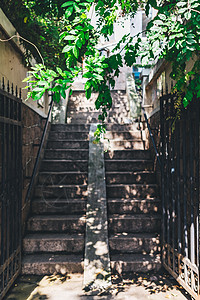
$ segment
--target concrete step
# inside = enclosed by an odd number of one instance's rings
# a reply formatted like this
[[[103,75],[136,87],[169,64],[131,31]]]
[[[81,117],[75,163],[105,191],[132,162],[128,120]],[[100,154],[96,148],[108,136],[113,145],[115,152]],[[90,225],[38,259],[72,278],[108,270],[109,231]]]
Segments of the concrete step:
[[[150,253],[154,254],[161,250],[160,249],[160,240],[159,236],[155,234],[143,233],[136,234],[132,234],[122,233],[124,234],[119,234],[111,235],[109,238],[109,244],[110,250],[112,254],[117,253],[144,253],[142,254]]]
[[[138,254],[118,254],[116,255],[112,255],[111,258],[111,263],[112,273],[115,274],[123,274],[121,275],[128,273],[132,274],[137,272],[146,273],[152,271],[159,271],[161,267],[161,260],[159,255],[152,256],[147,254],[148,255]]]
[[[147,149],[147,147],[146,142],[144,142],[140,140],[119,141],[115,141],[111,140],[112,141],[107,141],[105,140],[104,142],[105,148],[112,151],[115,150],[131,150],[129,149],[136,150],[143,150]]]
[[[62,185],[60,184],[69,185],[73,184],[80,185],[87,184],[87,172],[81,172],[83,173],[78,172],[78,174],[75,170],[75,172],[70,171],[72,172],[40,172],[39,175],[38,181],[39,185]]]
[[[86,103],[83,101],[81,101],[77,102],[79,101],[71,102],[70,100],[68,107],[68,111],[70,115],[71,112],[86,113],[84,112],[88,113],[87,112],[93,113],[94,112],[98,112],[95,106],[96,105],[90,102],[91,103]]]
[[[113,184],[111,185],[107,185],[106,190],[108,199],[109,198],[122,198],[126,199],[135,198],[140,198],[147,199],[155,197],[158,195],[158,186],[155,184],[147,184],[149,185],[141,184]]]
[[[67,200],[73,198],[85,199],[87,196],[87,185],[65,185],[61,183],[60,185],[50,185],[48,186],[44,185],[40,185],[36,186],[35,190],[35,194],[34,194],[36,198],[40,198],[46,200],[54,198],[58,199],[65,199]]]
[[[95,116],[99,114],[99,112],[96,108],[94,104],[90,105],[90,103],[85,103],[82,101],[78,102],[69,104],[67,112],[67,116],[72,116],[77,114],[81,114],[85,117],[86,116],[93,115]]]
[[[130,124],[106,124],[107,131],[111,131],[118,132],[122,131],[123,132],[128,131],[126,132],[132,131],[143,130],[143,123],[141,122],[134,122]]]
[[[60,141],[62,140],[56,141],[57,140],[53,141],[48,141],[47,145],[47,149],[88,149],[89,147],[89,141],[79,141],[67,140],[69,141],[64,140]]]
[[[107,124],[111,123],[120,124],[118,125],[123,124],[124,124],[124,125],[131,122],[131,119],[127,116],[129,115],[125,115],[124,117],[124,115],[120,117],[120,116],[122,109],[121,110],[120,108],[119,113],[117,113],[113,116],[107,115],[109,116],[105,119],[105,123]]]
[[[70,124],[81,124],[85,123],[86,124],[97,123],[99,122],[98,117],[95,117],[89,116],[86,118],[85,118],[80,115],[75,116],[77,117],[73,116],[74,117],[68,116],[67,119],[67,123]]]
[[[60,172],[65,171],[67,172],[72,171],[83,172],[87,172],[88,170],[88,160],[73,160],[75,161],[69,160],[62,159],[58,160],[43,160],[41,166],[41,171],[46,172],[44,171],[55,172]]]
[[[48,141],[52,141],[67,140],[75,140],[73,141],[80,140],[88,140],[89,138],[89,134],[86,132],[80,132],[64,131],[57,132],[53,131],[52,130],[49,134]]]
[[[108,212],[110,215],[115,214],[157,214],[161,212],[161,200],[152,198],[153,199],[136,199],[132,200],[128,199],[124,200],[120,199],[108,199]]]
[[[68,118],[79,119],[77,118],[81,117],[81,119],[86,119],[97,118],[98,120],[98,117],[101,112],[99,111],[89,112],[91,111],[83,112],[79,112],[75,109],[74,111],[68,111],[67,116],[67,120]]]
[[[84,103],[80,103],[80,107],[76,105],[70,105],[68,108],[67,116],[68,118],[71,117],[75,117],[77,115],[84,115],[84,119],[85,117],[85,115],[89,115],[89,114],[94,117],[97,118],[98,118],[99,113],[100,114],[95,107],[96,106],[89,106],[89,107],[85,104]]]
[[[149,160],[151,159],[151,155],[150,151],[146,150],[117,150],[113,151],[107,151],[104,155],[106,160],[112,159],[117,160],[125,160],[123,159],[132,160],[130,159],[134,160],[136,159],[143,160]]]
[[[145,131],[141,131],[137,130],[138,131],[107,131],[105,135],[105,138],[107,138],[111,140],[119,141],[124,140],[135,140],[133,139],[139,140],[141,139],[142,141],[147,139],[146,138]]]
[[[157,215],[129,215],[123,214],[125,215],[110,215],[108,216],[109,220],[109,229],[110,233],[124,233],[122,232],[129,233],[152,233],[159,232],[161,227],[161,217]]]
[[[85,229],[85,217],[80,215],[36,215],[31,217],[30,217],[27,223],[27,231],[30,232],[40,232],[45,233],[49,232],[54,233],[52,232],[63,233],[84,233]]]
[[[133,171],[131,172],[140,171],[149,171],[153,169],[153,162],[150,160],[133,160],[135,159],[130,160],[126,159],[122,160],[123,159],[119,160],[111,159],[113,160],[108,159],[110,160],[105,160],[105,168],[106,172],[112,171]]]
[[[136,183],[151,184],[155,183],[155,179],[156,180],[154,172],[150,171],[146,171],[128,172],[121,172],[118,171],[114,172],[106,172],[106,182],[108,185],[113,184],[132,184]]]
[[[44,157],[46,159],[50,159],[57,160],[55,159],[61,160],[59,159],[76,160],[88,160],[89,153],[88,149],[71,149],[69,150],[61,149],[47,150],[49,149],[45,150]]]
[[[86,200],[75,199],[71,199],[65,200],[67,199],[54,198],[56,199],[34,199],[31,204],[31,210],[33,214],[44,214],[48,215],[51,214],[72,215],[83,215],[86,211]]]
[[[27,254],[29,253],[44,252],[46,253],[51,252],[55,253],[55,254],[59,252],[65,252],[65,254],[79,253],[83,253],[84,247],[84,235],[82,234],[76,234],[70,235],[65,233],[63,234],[39,234],[35,233],[37,234],[27,234],[23,240],[23,252]]]
[[[80,132],[89,132],[89,125],[84,124],[84,123],[80,124],[52,124],[51,127],[51,131],[55,131],[58,132],[63,131],[67,131],[71,132],[71,131],[75,132],[73,131]]]
[[[30,274],[39,275],[48,275],[56,273],[61,274],[79,273],[83,273],[83,255],[64,255],[58,254],[60,255],[50,254],[40,254],[36,255],[32,254],[33,255],[26,255],[23,257],[22,264],[22,274],[26,275]]]

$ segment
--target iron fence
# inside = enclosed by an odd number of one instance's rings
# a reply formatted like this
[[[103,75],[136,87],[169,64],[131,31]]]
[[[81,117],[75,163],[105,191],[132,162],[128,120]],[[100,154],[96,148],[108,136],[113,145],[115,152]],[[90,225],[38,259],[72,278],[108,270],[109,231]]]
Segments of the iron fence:
[[[13,84],[10,88],[9,83],[5,88],[4,81],[0,90],[0,299],[2,299],[20,272],[21,268],[21,212],[22,190],[22,139],[21,132],[22,134],[21,121],[21,97],[20,92],[18,96],[17,87],[14,92]]]
[[[162,164],[161,163],[162,175],[161,185],[163,214],[162,243],[162,253],[163,265],[192,296],[196,299],[200,299],[199,282],[199,159],[200,155],[199,150],[199,145],[200,107],[198,99],[194,100],[187,109],[182,109],[181,118],[174,123],[177,115],[174,109],[174,104],[176,100],[176,95],[169,94],[161,97],[160,102],[161,140]]]

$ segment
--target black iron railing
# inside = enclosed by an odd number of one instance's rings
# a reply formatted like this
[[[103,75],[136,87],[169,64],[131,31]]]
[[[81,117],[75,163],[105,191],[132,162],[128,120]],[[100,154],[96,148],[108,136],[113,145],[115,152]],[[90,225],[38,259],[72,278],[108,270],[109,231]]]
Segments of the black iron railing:
[[[22,108],[21,91],[16,88],[8,82],[5,87],[4,78],[1,83],[0,96],[0,224],[1,222],[0,231],[0,299],[3,298],[21,271],[21,216],[22,194],[22,123],[21,112]]]
[[[26,202],[28,201],[31,195],[32,190],[35,180],[36,175],[37,175],[39,163],[44,144],[47,131],[48,127],[48,125],[52,110],[53,106],[53,95],[51,100],[48,113],[45,124],[43,131],[42,136],[39,147],[37,154],[36,160],[34,166],[31,178],[30,183],[28,187],[28,188],[25,201]]]
[[[173,94],[162,95],[160,102],[161,137],[162,167],[162,174],[161,187],[163,212],[162,245],[162,257],[163,265],[192,296],[195,299],[200,299],[199,253],[199,173],[200,139],[199,135],[200,125],[200,106],[199,99],[194,99],[188,108],[182,110],[181,119],[176,121],[175,128],[172,126],[176,113],[174,107],[177,95]]]
[[[147,116],[144,106],[141,106],[141,108],[143,112],[144,117],[147,127],[152,143],[155,153],[155,154],[161,168],[161,162],[160,158],[156,145],[153,134],[151,130],[151,129]]]

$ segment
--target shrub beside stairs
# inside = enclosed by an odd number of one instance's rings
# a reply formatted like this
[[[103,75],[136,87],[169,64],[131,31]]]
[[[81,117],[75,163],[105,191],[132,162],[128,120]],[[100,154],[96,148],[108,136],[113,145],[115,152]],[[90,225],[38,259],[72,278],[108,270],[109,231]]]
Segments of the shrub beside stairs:
[[[27,223],[26,235],[23,240],[23,251],[22,274],[79,273],[83,273],[85,221],[87,194],[87,188],[89,144],[88,139],[90,123],[97,123],[98,113],[95,109],[93,101],[88,103],[83,92],[74,92],[71,97],[68,108],[68,116],[67,123],[63,125],[59,124],[52,125],[39,174],[38,182],[35,188],[34,196],[32,200],[31,215]],[[126,124],[129,120],[129,111],[128,102],[125,94],[121,92],[112,92],[113,100],[113,107],[107,118],[108,128],[106,136],[110,141],[105,141],[107,151],[105,157],[106,178],[108,209],[109,231],[109,243],[112,269],[114,273],[147,272],[151,270],[157,270],[161,267],[159,251],[160,247],[159,235],[161,226],[159,193],[153,170],[153,163],[150,157],[150,153],[146,148],[146,142],[144,132],[139,123]]]

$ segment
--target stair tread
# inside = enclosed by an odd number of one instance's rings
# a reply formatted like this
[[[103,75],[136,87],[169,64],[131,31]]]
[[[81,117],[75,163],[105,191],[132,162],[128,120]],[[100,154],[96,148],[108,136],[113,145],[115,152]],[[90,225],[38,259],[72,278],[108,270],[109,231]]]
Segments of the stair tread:
[[[86,199],[74,198],[69,198],[65,199],[59,198],[59,200],[55,199],[57,200],[56,203],[60,202],[67,203],[78,203],[76,202],[85,203],[86,201]],[[43,202],[44,204],[44,199],[39,198],[35,198],[34,197],[33,202]],[[47,201],[48,202],[54,202],[54,198],[52,198]]]
[[[114,139],[116,138],[112,139],[109,139],[111,143],[112,142],[119,142],[123,143],[128,142],[134,142],[132,143],[138,142],[142,142],[140,143],[146,142],[146,140],[142,140],[141,138],[127,139],[122,139],[124,140],[118,139]]]
[[[110,235],[109,239],[126,239],[124,240],[129,239],[144,239],[153,238],[158,239],[160,235],[156,233],[116,233],[118,234],[114,234]]]
[[[61,142],[88,142],[89,144],[89,140],[84,140],[82,139],[78,140],[80,139],[73,140],[75,139],[61,139],[57,140],[49,138],[48,141],[60,143]]]
[[[108,149],[107,153],[123,152],[144,152],[149,154],[150,152],[151,154],[150,150],[146,149],[142,150],[143,149],[124,149],[122,150],[118,149],[112,150]]]
[[[39,263],[37,264],[46,263],[64,263],[73,262],[75,263],[80,262],[83,260],[83,256],[81,255],[75,255],[71,254],[67,255],[61,254],[56,255],[54,254],[44,253],[46,254],[26,254],[23,258],[22,262],[23,264],[28,263]]]
[[[68,149],[57,148],[53,149],[45,149],[45,151],[59,152],[63,151],[62,152],[64,151],[69,152],[75,152],[79,151],[84,152],[88,152],[88,149]]]
[[[145,254],[147,255],[141,254],[134,254],[128,253],[130,254],[117,254],[111,255],[111,261],[121,262],[119,261],[126,262],[138,262],[136,263],[148,261],[151,262],[156,262],[160,263],[161,262],[160,255],[158,254],[151,256],[153,255]]]
[[[135,198],[136,199],[124,199],[118,198],[120,199],[112,198],[108,198],[107,201],[110,202],[119,202],[123,203],[136,202],[156,202],[154,201],[159,202],[161,202],[161,200],[157,198],[153,198],[141,199],[143,198],[139,199]]]
[[[119,187],[128,186],[132,187],[139,186],[139,187],[143,186],[150,187],[154,186],[158,186],[158,184],[154,183],[156,184],[147,183],[149,184],[144,183],[140,183],[126,184],[122,184],[116,183],[118,184],[107,184],[107,187]]]
[[[139,170],[137,171],[106,171],[106,173],[107,175],[114,174],[112,175],[117,174],[128,174],[132,175],[143,174],[155,174],[154,171],[143,170]]]
[[[52,240],[54,241],[59,240],[57,241],[66,240],[82,239],[84,238],[84,234],[76,234],[58,233],[30,233],[32,234],[28,233],[24,238],[24,240],[40,240],[38,241],[47,240]]]
[[[53,174],[51,175],[57,174],[61,175],[70,174],[75,174],[79,175],[84,174],[88,174],[88,172],[84,171],[40,171],[39,174],[42,175],[46,175],[46,174],[50,175]]]
[[[112,162],[110,161],[115,162],[121,162],[119,163],[126,162],[139,162],[137,163],[146,162],[152,163],[154,162],[150,159],[107,159],[106,157],[105,162]]]
[[[78,162],[88,162],[87,158],[86,160],[80,159],[82,160],[78,159],[74,160],[68,159],[70,160],[64,159],[59,159],[61,160],[55,159],[57,160],[53,159],[43,159],[42,163],[43,162],[47,162],[45,163],[50,162],[48,163],[52,162],[50,163],[54,162],[58,163],[59,162],[69,162],[74,163],[75,161]]]
[[[107,133],[118,133],[116,134],[120,133],[118,134],[129,133],[135,133],[142,132],[140,133],[145,132],[145,130],[133,129],[135,130],[127,130],[129,131],[125,130],[121,130],[120,132],[116,130],[107,130]]]
[[[118,219],[122,220],[127,219],[140,219],[138,220],[145,219],[160,219],[161,217],[161,215],[145,214],[147,215],[137,214],[132,215],[128,214],[129,215],[123,214],[113,214],[108,216],[109,219]]]
[[[30,217],[29,220],[37,219],[42,220],[68,220],[75,219],[73,220],[81,219],[85,220],[86,217],[83,215],[34,215]]]
[[[53,184],[49,185],[37,185],[36,188],[42,188],[46,187],[51,188],[60,188],[75,187],[79,187],[79,188],[83,187],[87,187],[87,184],[70,184],[68,185],[64,184],[60,183],[62,184],[52,185]]]

